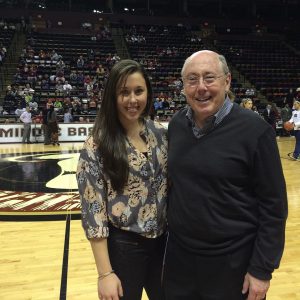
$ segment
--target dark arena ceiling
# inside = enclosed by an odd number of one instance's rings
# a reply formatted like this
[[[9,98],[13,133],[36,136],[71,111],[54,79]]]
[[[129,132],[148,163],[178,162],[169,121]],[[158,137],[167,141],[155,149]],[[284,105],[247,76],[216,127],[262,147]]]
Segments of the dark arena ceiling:
[[[299,17],[299,0],[0,0],[0,7],[13,8],[22,8],[48,10],[71,11],[77,11],[86,12],[96,10],[105,13],[122,13],[136,15],[170,16],[183,17],[189,16],[194,17],[200,16],[202,17],[219,18],[232,18],[236,19],[251,18],[255,18],[289,20],[297,20]]]

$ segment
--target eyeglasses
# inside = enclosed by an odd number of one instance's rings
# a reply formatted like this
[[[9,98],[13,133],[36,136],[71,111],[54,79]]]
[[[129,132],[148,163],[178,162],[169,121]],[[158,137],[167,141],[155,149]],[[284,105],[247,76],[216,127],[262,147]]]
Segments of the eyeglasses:
[[[203,84],[207,87],[212,86],[217,80],[217,79],[225,76],[228,74],[223,74],[218,76],[210,75],[209,75],[202,77],[194,75],[190,75],[186,77],[185,76],[185,81],[187,85],[191,87],[195,87],[199,85],[201,77]]]

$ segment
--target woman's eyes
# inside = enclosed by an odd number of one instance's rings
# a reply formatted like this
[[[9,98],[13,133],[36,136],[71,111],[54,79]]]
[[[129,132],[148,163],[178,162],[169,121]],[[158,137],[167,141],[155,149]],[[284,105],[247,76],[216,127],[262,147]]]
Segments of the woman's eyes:
[[[129,96],[131,93],[131,91],[127,90],[123,90],[119,93],[123,96]],[[134,91],[134,94],[137,95],[141,95],[144,91],[143,89],[138,89]]]

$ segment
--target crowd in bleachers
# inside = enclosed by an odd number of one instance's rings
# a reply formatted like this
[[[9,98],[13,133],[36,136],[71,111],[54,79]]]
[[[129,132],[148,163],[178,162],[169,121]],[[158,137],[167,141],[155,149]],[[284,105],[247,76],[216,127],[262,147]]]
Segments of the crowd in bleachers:
[[[0,20],[0,68],[1,66],[5,60],[7,53],[7,48],[9,47],[13,37],[15,30],[16,29],[14,24],[13,23],[9,23],[2,20]]]
[[[72,114],[83,115],[89,114],[94,115],[101,102],[101,97],[105,80],[111,67],[120,57],[116,55],[114,46],[107,28],[105,28],[96,35],[96,40],[91,39],[91,35],[62,35],[42,34],[36,33],[28,37],[26,45],[22,51],[20,58],[18,67],[15,74],[13,83],[7,87],[3,105],[4,111],[9,114],[12,114],[28,105],[35,108],[37,113],[47,105],[54,105],[59,114],[64,114],[65,110],[71,110]],[[80,116],[73,118],[79,120]]]
[[[236,101],[240,102],[245,97],[251,98],[257,107],[256,96],[259,91],[271,102],[275,102],[282,108],[287,102],[291,107],[296,88],[299,84],[300,66],[300,57],[280,41],[268,40],[232,40],[230,37],[212,42],[206,40],[206,36],[201,34],[201,30],[193,31],[179,23],[177,26],[140,25],[130,25],[124,27],[124,35],[130,57],[143,65],[151,77],[154,92],[153,107],[152,115],[161,120],[169,120],[174,113],[186,104],[185,97],[182,90],[181,69],[184,59],[194,52],[203,49],[212,49],[224,54],[230,63],[251,83],[253,87],[246,87],[234,77],[232,80],[232,91]],[[27,42],[22,51],[19,62],[12,84],[7,87],[1,114],[14,114],[18,116],[28,105],[36,115],[47,106],[54,105],[62,120],[82,121],[83,117],[94,116],[100,106],[104,85],[110,69],[120,58],[116,53],[109,28],[106,26],[97,31],[82,35],[40,33],[36,32],[30,33],[27,37]],[[6,47],[1,37],[0,55],[6,51]],[[258,111],[262,114],[264,109],[258,106]],[[293,43],[293,47],[297,47],[297,43]],[[7,27],[6,33],[10,31]]]

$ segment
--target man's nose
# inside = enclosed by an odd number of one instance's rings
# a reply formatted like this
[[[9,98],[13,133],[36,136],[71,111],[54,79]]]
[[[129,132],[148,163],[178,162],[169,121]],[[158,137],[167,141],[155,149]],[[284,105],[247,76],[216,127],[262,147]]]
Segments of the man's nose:
[[[198,79],[200,80],[199,81],[197,85],[197,91],[200,91],[207,90],[207,86],[206,86],[202,77]]]

